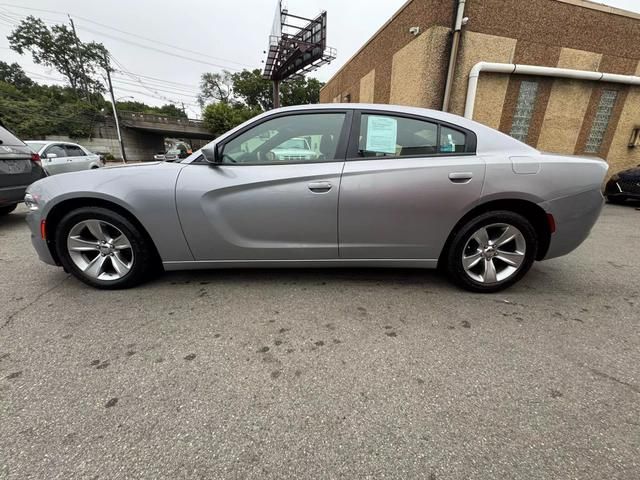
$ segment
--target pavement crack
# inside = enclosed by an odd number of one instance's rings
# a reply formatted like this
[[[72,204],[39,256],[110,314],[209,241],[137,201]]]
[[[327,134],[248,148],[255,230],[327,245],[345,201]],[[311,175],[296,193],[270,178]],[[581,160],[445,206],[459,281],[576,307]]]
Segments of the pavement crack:
[[[61,286],[64,282],[70,278],[70,275],[68,275],[60,281],[45,291],[35,296],[30,302],[8,315],[8,316],[4,323],[0,325],[0,329],[7,327],[12,323],[15,317],[21,313],[40,300],[44,296]]]
[[[607,379],[613,381],[626,387],[637,393],[640,393],[640,387],[625,381],[621,380],[614,376],[608,374],[600,370],[590,367],[586,367],[590,372],[599,377]]]

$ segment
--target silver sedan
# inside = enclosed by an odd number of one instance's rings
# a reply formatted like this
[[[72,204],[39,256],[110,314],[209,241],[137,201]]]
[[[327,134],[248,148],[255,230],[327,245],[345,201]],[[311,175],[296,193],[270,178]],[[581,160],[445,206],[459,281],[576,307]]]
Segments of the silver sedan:
[[[534,261],[557,257],[571,252],[585,240],[603,208],[601,188],[608,164],[596,158],[544,154],[496,130],[454,115],[423,109],[382,105],[332,104],[285,108],[267,112],[226,133],[180,163],[149,163],[50,177],[32,184],[26,196],[33,244],[43,262],[61,266],[87,284],[100,288],[126,288],[140,283],[155,271],[247,267],[395,267],[440,268],[459,286],[477,292],[494,292],[512,285],[525,275]],[[304,139],[316,155],[290,159],[274,153],[294,139]]]

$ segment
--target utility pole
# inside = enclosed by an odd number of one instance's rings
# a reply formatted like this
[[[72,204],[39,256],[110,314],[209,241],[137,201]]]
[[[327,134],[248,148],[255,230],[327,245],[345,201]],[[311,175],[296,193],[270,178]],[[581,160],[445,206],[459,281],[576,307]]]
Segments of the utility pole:
[[[81,82],[87,101],[92,104],[91,99],[88,89],[88,86],[86,82],[86,74],[83,61],[82,60],[80,45],[80,42],[76,32],[75,25],[70,15],[68,13],[68,18],[69,18],[75,40],[76,44],[76,60],[81,68],[83,77],[82,76]]]
[[[127,162],[124,145],[121,133],[118,116],[115,97],[114,94],[110,75],[110,71],[108,57],[105,51],[105,67],[107,75],[108,85],[112,103],[113,112],[120,148],[123,163]]]
[[[278,80],[273,80],[273,108],[280,108],[280,81]]]

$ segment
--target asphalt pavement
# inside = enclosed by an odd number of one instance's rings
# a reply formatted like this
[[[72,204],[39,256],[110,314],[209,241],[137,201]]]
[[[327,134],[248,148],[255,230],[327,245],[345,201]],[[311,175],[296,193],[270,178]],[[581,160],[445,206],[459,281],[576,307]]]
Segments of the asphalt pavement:
[[[24,208],[0,220],[0,479],[238,478],[615,479],[640,479],[640,210],[608,205],[588,241],[570,256],[536,264],[526,278],[510,290],[496,295],[475,295],[457,289],[431,270],[242,270],[172,273],[130,291],[96,291],[38,260],[30,244]]]

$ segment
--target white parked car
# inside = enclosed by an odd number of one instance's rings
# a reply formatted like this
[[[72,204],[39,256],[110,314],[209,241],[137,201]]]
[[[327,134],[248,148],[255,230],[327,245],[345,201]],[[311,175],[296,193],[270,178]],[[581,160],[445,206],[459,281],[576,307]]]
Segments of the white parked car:
[[[94,169],[102,167],[103,163],[98,155],[77,144],[68,142],[56,141],[33,141],[29,140],[24,142],[36,153],[40,156],[43,167],[47,174],[52,175],[62,173],[84,170]]]

